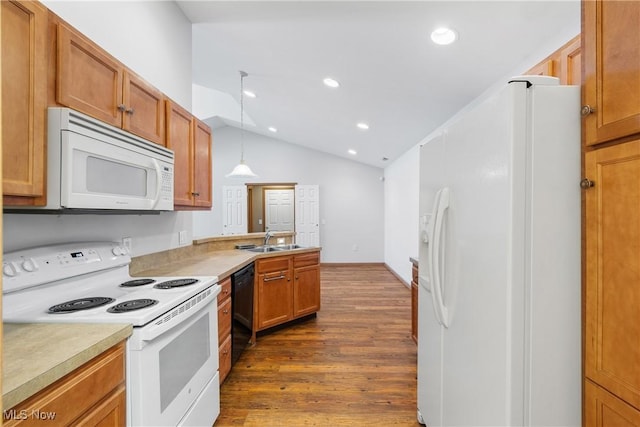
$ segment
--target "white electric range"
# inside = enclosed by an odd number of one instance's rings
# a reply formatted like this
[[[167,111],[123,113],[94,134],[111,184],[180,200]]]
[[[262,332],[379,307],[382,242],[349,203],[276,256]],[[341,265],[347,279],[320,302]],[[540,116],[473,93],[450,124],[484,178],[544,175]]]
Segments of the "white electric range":
[[[218,349],[217,334],[217,296],[220,291],[217,276],[172,277],[131,277],[129,273],[130,256],[126,249],[117,243],[105,242],[87,242],[40,247],[3,254],[3,321],[18,323],[129,323],[133,325],[133,333],[127,342],[127,424],[135,426],[191,426],[212,425],[219,413]]]

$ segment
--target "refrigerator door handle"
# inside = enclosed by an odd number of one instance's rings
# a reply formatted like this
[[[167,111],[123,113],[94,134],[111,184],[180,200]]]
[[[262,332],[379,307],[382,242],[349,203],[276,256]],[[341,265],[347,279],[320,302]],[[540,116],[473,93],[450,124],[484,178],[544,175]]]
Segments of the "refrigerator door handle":
[[[439,190],[436,194],[434,202],[433,212],[431,216],[431,220],[428,225],[429,244],[427,250],[427,271],[428,279],[425,284],[430,288],[429,290],[431,294],[432,304],[437,322],[442,325],[442,317],[439,305],[436,298],[434,287],[437,286],[435,279],[435,262],[434,264],[435,253],[437,250],[435,238],[435,232],[439,208],[440,201],[442,190]]]
[[[439,191],[436,215],[433,238],[433,249],[432,264],[433,270],[432,293],[436,307],[436,311],[439,312],[440,322],[443,326],[448,327],[448,311],[443,299],[444,274],[445,264],[444,260],[446,255],[445,246],[446,239],[442,237],[446,230],[444,223],[445,212],[449,209],[449,190],[446,186]]]

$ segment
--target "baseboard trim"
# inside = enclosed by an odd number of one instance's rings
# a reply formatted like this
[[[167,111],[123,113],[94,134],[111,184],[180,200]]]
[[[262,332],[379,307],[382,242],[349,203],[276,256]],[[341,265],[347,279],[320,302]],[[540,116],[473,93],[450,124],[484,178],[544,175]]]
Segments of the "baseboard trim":
[[[383,263],[324,263],[324,262],[320,264],[321,266],[334,267],[357,267],[376,266],[381,266],[385,267],[387,266]]]
[[[403,284],[408,288],[410,289],[411,287],[410,283],[407,283],[395,270],[385,263],[384,265],[391,273],[392,274]]]

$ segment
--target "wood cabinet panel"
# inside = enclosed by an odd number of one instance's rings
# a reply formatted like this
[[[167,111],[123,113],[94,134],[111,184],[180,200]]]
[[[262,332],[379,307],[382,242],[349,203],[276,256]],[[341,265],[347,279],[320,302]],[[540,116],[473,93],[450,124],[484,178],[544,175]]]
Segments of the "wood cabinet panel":
[[[585,104],[591,106],[594,111],[585,118],[585,145],[591,145],[631,135],[640,132],[640,2],[630,1],[583,1],[583,32],[584,78],[583,99]]]
[[[582,79],[582,66],[581,59],[582,55],[581,40],[581,36],[578,35],[560,50],[559,66],[558,75],[561,85],[581,85]]]
[[[528,75],[554,76],[556,75],[555,67],[556,68],[554,59],[548,59],[541,62],[529,70],[524,74]]]
[[[158,144],[165,145],[165,102],[164,95],[158,90],[139,77],[125,69],[123,80],[123,105],[125,105],[125,110],[122,116],[122,128],[141,137]]]
[[[587,380],[585,383],[585,408],[584,412],[585,420],[585,426],[592,427],[640,427],[640,411],[637,410],[600,387]]]
[[[217,298],[218,310],[218,340],[219,346],[218,350],[219,358],[219,381],[221,385],[231,370],[232,360],[232,323],[233,319],[232,306],[232,284],[231,277],[227,277],[219,282],[221,291]]]
[[[179,105],[169,101],[167,103],[167,136],[166,140],[168,148],[174,151],[174,204],[190,206],[194,203],[191,189],[193,188],[193,156],[191,143],[193,130],[191,114]]]
[[[125,421],[119,422],[126,411],[124,399],[113,394],[120,394],[124,397],[125,371],[125,344],[121,343],[100,355],[45,389],[6,412],[17,416],[6,418],[3,425],[10,427],[15,426],[48,425],[52,424],[51,419],[41,419],[36,416],[19,417],[19,414],[55,414],[55,425],[84,424],[88,425],[123,426]],[[105,402],[113,398],[112,403]],[[90,420],[98,421],[97,425]]]
[[[411,336],[413,341],[417,343],[418,339],[418,271],[418,267],[414,264],[412,264],[412,271],[411,294]]]
[[[640,140],[591,151],[585,154],[585,165],[586,177],[594,182],[594,186],[586,191],[585,232],[586,257],[585,288],[585,376],[640,409],[640,324],[640,235]]]
[[[218,306],[218,342],[221,343],[231,333],[232,321],[232,303],[231,298],[227,298],[224,302],[221,302]]]
[[[291,274],[290,270],[259,274],[258,277],[258,325],[258,330],[263,329],[280,324],[292,319],[292,289]]]
[[[211,130],[206,124],[199,120],[194,118],[194,172],[194,205],[200,207],[212,207],[212,145]]]
[[[232,336],[228,335],[224,341],[220,343],[219,350],[219,380],[220,384],[222,384],[230,372],[232,365]]]
[[[275,257],[260,259],[256,262],[256,272],[259,273],[275,272],[282,271],[288,271],[291,267],[291,256],[286,256],[284,257]]]
[[[317,312],[320,308],[321,299],[320,290],[320,269],[316,262],[316,265],[294,268],[293,306],[293,316],[298,317]]]
[[[79,427],[121,427],[126,425],[126,392],[124,384],[111,394],[96,407],[83,416],[81,420],[73,425]]]
[[[293,260],[294,264],[294,268],[298,268],[308,266],[317,266],[319,263],[319,252],[312,252],[308,253],[299,255],[295,255]]]
[[[46,171],[45,164],[46,111],[47,95],[47,30],[48,10],[39,3],[27,1],[2,1],[0,34],[2,47],[0,64],[2,68],[1,94],[2,98],[2,171],[4,196],[26,196],[25,198],[13,199],[4,198],[6,204],[45,204],[44,199],[36,200],[43,197]]]
[[[160,91],[132,72],[101,48],[61,20],[57,24],[57,37],[56,100],[59,104],[82,112],[112,125],[128,131],[140,137],[165,146],[165,114],[164,95]]]
[[[87,114],[117,127],[121,127],[122,118],[119,107],[122,103],[123,73],[123,68],[115,59],[99,48],[95,44],[64,22],[58,23],[57,42],[57,87],[56,98],[58,103]]]

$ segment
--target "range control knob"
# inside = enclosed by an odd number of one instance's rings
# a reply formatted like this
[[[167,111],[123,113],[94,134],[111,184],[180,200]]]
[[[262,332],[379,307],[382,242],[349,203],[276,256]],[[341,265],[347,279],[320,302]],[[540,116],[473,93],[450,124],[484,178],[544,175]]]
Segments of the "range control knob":
[[[127,255],[127,251],[126,248],[120,246],[116,246],[112,249],[112,253],[116,256],[120,256]]]
[[[21,265],[22,269],[28,272],[34,272],[34,271],[38,270],[39,266],[34,258],[28,258],[23,261]]]
[[[3,275],[7,277],[14,277],[18,275],[20,271],[19,270],[15,264],[16,263],[10,262],[8,262],[3,264]]]

